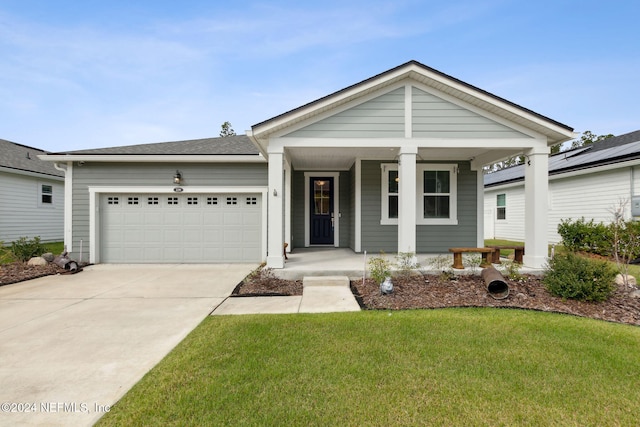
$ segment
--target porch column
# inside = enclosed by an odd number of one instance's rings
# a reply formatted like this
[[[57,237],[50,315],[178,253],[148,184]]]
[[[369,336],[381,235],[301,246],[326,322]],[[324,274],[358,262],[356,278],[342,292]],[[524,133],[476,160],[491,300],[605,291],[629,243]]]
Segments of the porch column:
[[[417,147],[401,147],[399,157],[398,169],[399,185],[398,239],[398,252],[412,253],[416,253],[416,178],[416,165]]]
[[[530,150],[526,153],[525,176],[525,254],[523,258],[523,264],[528,267],[535,268],[543,268],[547,260],[548,250],[548,167],[549,148],[545,147]]]
[[[268,202],[267,263],[267,267],[272,268],[284,268],[283,245],[284,239],[284,151],[281,147],[270,148],[268,155]]]

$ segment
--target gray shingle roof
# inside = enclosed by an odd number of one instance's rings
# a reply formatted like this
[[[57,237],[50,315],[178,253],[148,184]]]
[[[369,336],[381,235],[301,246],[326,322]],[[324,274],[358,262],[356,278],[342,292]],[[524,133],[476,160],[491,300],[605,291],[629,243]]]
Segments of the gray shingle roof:
[[[549,175],[553,175],[603,165],[640,158],[640,130],[609,138],[589,146],[557,154],[549,158]],[[519,165],[499,171],[484,175],[484,186],[489,187],[506,183],[519,181],[524,179],[524,165]]]
[[[258,155],[259,151],[257,149],[246,135],[235,135],[235,136],[208,138],[192,140],[166,142],[135,145],[94,149],[80,150],[54,154],[89,155]]]
[[[64,176],[63,172],[56,169],[51,162],[46,162],[41,160],[36,156],[47,153],[44,151],[36,148],[30,147],[9,141],[0,139],[0,166],[18,171],[24,171],[37,173],[60,177]]]

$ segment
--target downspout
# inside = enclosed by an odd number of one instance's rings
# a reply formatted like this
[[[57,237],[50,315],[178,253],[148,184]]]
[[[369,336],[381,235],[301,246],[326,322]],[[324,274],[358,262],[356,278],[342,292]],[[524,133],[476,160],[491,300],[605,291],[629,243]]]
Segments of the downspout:
[[[73,190],[73,163],[71,162],[64,163],[54,162],[53,164],[54,168],[64,173],[65,177],[64,188],[64,247],[66,252],[73,252],[72,241],[73,234],[72,231],[72,216],[73,196],[72,198]]]

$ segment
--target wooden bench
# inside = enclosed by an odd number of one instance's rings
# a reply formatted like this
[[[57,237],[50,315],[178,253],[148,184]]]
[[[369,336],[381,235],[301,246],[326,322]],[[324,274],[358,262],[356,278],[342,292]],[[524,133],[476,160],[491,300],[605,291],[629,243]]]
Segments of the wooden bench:
[[[490,266],[491,264],[489,256],[493,256],[495,250],[491,248],[487,247],[482,248],[460,247],[454,248],[449,248],[449,251],[453,253],[454,260],[452,268],[457,269],[464,269],[462,261],[462,253],[481,253],[482,257],[482,261],[480,267],[484,268]]]
[[[492,263],[496,264],[500,264],[500,249],[510,249],[514,250],[514,262],[521,264],[523,264],[524,246],[495,245],[488,245],[487,247],[495,250],[492,257]]]

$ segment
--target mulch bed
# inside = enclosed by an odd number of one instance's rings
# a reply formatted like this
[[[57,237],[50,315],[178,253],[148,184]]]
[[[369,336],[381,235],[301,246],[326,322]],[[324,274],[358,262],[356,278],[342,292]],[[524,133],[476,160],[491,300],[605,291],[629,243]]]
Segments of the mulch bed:
[[[374,310],[430,309],[456,307],[490,307],[513,308],[563,313],[620,323],[640,325],[640,299],[629,296],[635,288],[626,288],[620,284],[609,301],[596,303],[567,300],[553,296],[546,289],[539,276],[525,275],[521,281],[505,279],[509,287],[509,295],[503,299],[495,299],[487,291],[486,285],[479,275],[460,275],[451,280],[435,275],[416,274],[408,277],[397,277],[393,278],[394,290],[390,295],[381,295],[379,284],[372,279],[351,281],[351,289],[363,309]],[[268,270],[260,270],[238,285],[234,291],[234,296],[285,295],[302,295],[302,282],[278,279]]]
[[[67,271],[53,263],[49,263],[44,266],[28,266],[26,262],[14,262],[8,264],[0,265],[0,286],[16,283],[41,277],[45,276],[65,273]]]
[[[388,295],[382,295],[378,285],[373,279],[367,279],[363,285],[362,280],[351,282],[352,291],[363,308],[392,310],[405,309],[428,309],[454,307],[493,307],[525,309],[563,313],[621,323],[640,325],[640,299],[629,296],[634,289],[620,285],[608,301],[596,303],[562,299],[551,295],[546,289],[539,276],[525,275],[522,281],[505,280],[509,287],[509,296],[503,299],[494,299],[487,291],[484,281],[478,276],[459,276],[454,280],[446,280],[434,274],[393,278],[394,292]]]

